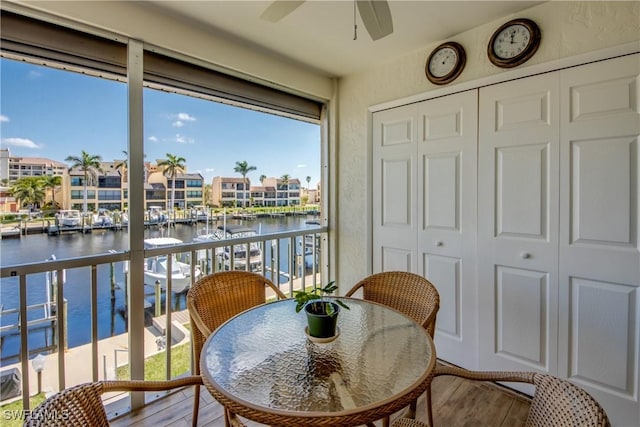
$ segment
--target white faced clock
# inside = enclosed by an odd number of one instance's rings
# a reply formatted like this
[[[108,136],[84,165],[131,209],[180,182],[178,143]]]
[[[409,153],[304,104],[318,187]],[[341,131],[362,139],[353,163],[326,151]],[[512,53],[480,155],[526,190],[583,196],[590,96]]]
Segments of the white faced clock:
[[[433,50],[428,59],[425,68],[426,75],[429,81],[435,84],[441,85],[449,83],[458,77],[464,68],[466,61],[466,55],[462,46],[455,42],[447,42],[442,44]]]
[[[541,34],[537,25],[532,21],[528,19],[516,19],[506,23],[496,30],[491,38],[488,47],[488,56],[490,60],[494,65],[505,68],[509,68],[514,67],[523,63],[532,57],[537,50],[541,39]]]

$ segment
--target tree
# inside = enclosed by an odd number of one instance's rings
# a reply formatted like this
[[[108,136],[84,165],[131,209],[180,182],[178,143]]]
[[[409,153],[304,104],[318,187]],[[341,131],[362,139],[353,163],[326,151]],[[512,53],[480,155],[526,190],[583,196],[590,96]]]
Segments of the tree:
[[[309,191],[309,187],[311,179],[311,176],[307,176],[306,178],[307,186],[307,191]]]
[[[117,170],[122,169],[123,171],[122,175],[123,179],[123,182],[128,182],[128,151],[124,150],[122,150],[123,155],[124,153],[125,159],[115,164],[115,169]],[[143,157],[146,158],[146,154],[143,154]]]
[[[83,184],[83,213],[87,214],[87,194],[88,180],[90,176],[94,178],[96,177],[98,173],[102,173],[101,164],[102,158],[98,155],[91,155],[82,149],[80,156],[69,156],[64,160],[73,164],[69,169],[70,171],[75,168],[79,168],[83,173],[84,177]]]
[[[290,176],[289,174],[285,174],[281,176],[282,184],[288,186],[289,182]]]
[[[42,182],[41,177],[25,177],[18,180],[10,187],[9,192],[19,202],[21,207],[29,205],[33,207],[39,207],[45,199],[45,190]]]
[[[211,203],[212,193],[212,185],[210,184],[205,184],[204,189],[203,200],[204,198],[204,205],[209,206],[213,203]]]
[[[267,176],[265,175],[260,175],[259,181],[260,179],[260,181],[262,185],[265,179],[266,181]]]
[[[241,174],[243,178],[244,190],[243,207],[246,207],[247,196],[246,198],[247,187],[246,176],[249,172],[257,170],[256,166],[249,166],[246,161],[236,161],[236,166],[234,167],[234,171]]]
[[[122,150],[123,155],[124,153],[125,159],[115,164],[115,169],[117,170],[122,169],[123,171],[123,181],[126,182],[128,181],[127,175],[128,163],[128,153],[126,150]]]
[[[55,203],[55,188],[61,186],[62,182],[62,177],[60,176],[45,175],[40,177],[43,187],[45,191],[45,197],[46,195],[46,190],[50,188],[51,190],[51,201]]]
[[[169,153],[166,153],[167,159],[162,161],[158,162],[158,166],[163,168],[165,175],[168,173],[171,178],[172,182],[171,210],[174,208],[175,200],[175,178],[178,173],[183,173],[186,167],[185,165],[186,159]]]

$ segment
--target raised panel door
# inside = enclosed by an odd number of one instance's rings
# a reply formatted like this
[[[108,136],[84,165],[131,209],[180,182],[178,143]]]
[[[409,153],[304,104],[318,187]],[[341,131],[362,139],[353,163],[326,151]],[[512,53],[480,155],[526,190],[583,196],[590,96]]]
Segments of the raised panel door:
[[[478,249],[478,268],[479,356],[481,369],[514,370],[531,370],[555,374],[557,367],[558,182],[559,130],[558,74],[552,73],[479,89],[479,102]]]
[[[398,270],[416,272],[416,253],[417,206],[416,197],[416,159],[415,155],[417,134],[416,133],[417,126],[416,105],[410,105],[374,113],[373,118],[373,193],[372,197],[373,265],[373,272]]]
[[[583,387],[603,405],[614,425],[640,425],[640,341],[640,253],[638,243],[638,143],[640,132],[640,54],[624,57],[565,70],[560,73],[562,100],[561,143],[559,293],[559,375]]]
[[[477,89],[418,103],[417,181],[418,225],[417,229],[418,249],[418,272],[435,284],[440,296],[440,309],[437,317],[435,341],[439,357],[457,365],[472,368],[477,367],[477,324],[475,250],[476,228],[477,130]]]

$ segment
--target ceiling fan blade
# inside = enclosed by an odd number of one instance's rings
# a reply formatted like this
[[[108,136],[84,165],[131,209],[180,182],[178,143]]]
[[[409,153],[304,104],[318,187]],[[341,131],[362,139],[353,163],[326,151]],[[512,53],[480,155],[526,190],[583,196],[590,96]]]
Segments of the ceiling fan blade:
[[[274,22],[274,23],[279,21],[292,12],[302,4],[306,0],[275,0],[266,8],[260,16],[262,20],[263,19],[270,22]]]
[[[357,0],[358,9],[362,20],[368,32],[373,40],[377,40],[386,36],[393,32],[393,23],[391,13],[388,2],[385,0]]]

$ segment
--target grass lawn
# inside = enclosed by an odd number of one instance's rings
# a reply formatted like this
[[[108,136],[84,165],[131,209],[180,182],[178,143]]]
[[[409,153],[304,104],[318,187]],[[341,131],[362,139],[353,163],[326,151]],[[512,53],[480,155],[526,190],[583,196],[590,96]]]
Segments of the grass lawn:
[[[180,375],[191,371],[191,343],[187,343],[172,347],[171,360],[171,379]],[[145,359],[145,370],[144,379],[151,381],[166,380],[166,351],[162,351]],[[129,365],[124,365],[117,368],[115,377],[119,380],[126,380],[130,378]]]
[[[24,421],[23,417],[24,413],[22,412],[23,408],[22,399],[0,406],[0,424],[4,427],[15,427],[22,426]],[[40,393],[30,397],[30,406],[32,409],[38,406],[41,402],[45,400],[45,393]]]

